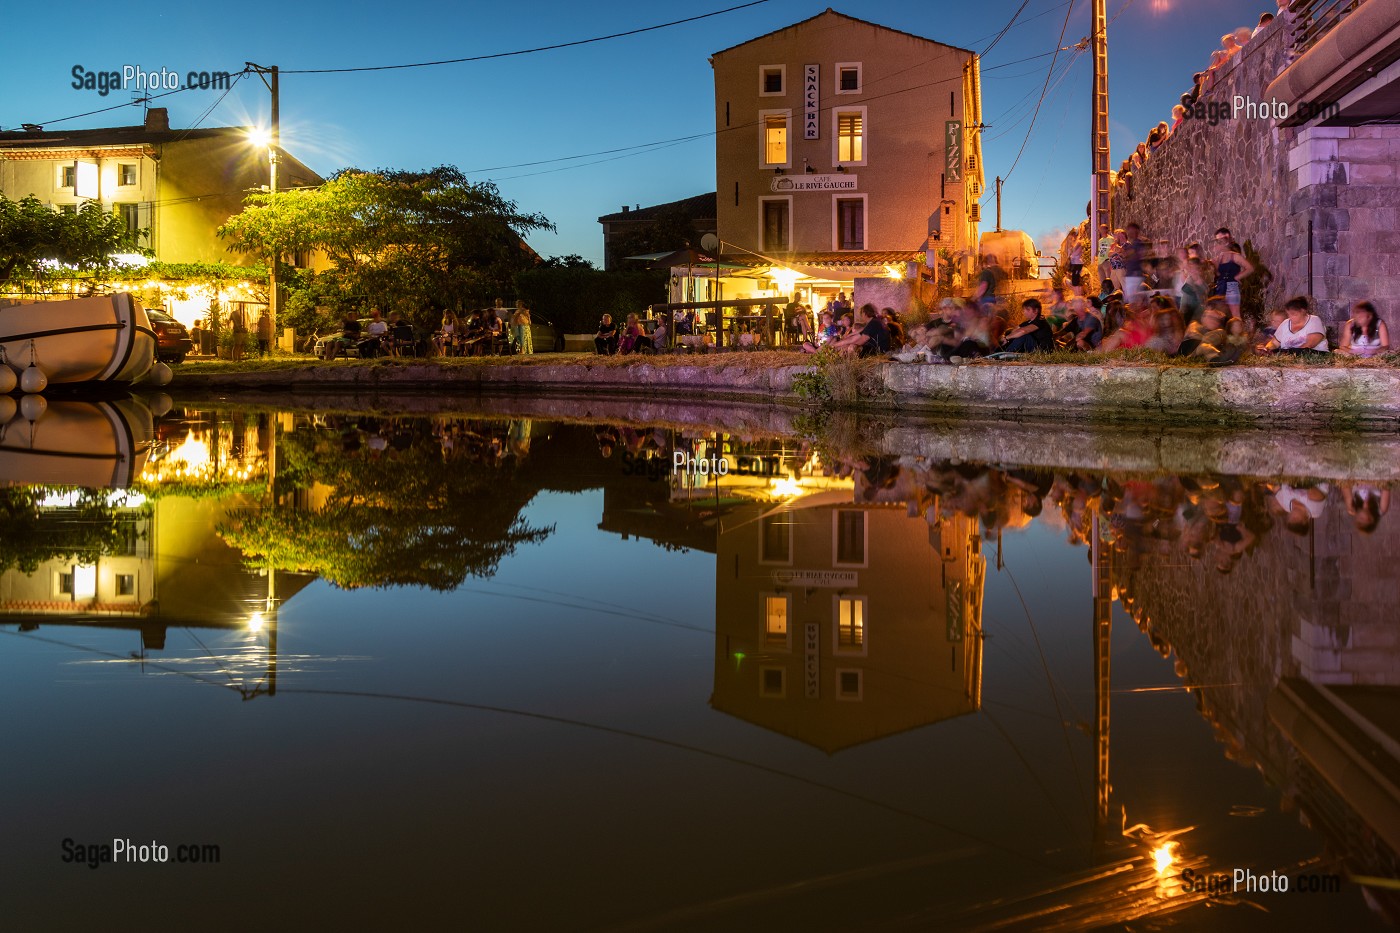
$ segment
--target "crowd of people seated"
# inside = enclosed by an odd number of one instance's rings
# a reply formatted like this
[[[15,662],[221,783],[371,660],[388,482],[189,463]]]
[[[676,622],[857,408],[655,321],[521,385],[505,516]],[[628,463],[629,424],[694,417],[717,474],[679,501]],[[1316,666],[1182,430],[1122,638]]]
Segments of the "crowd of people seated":
[[[445,311],[436,330],[414,326],[395,311],[384,317],[379,309],[372,309],[369,318],[363,321],[353,313],[347,313],[342,320],[340,333],[323,344],[321,352],[327,360],[353,353],[362,358],[386,356],[455,356],[512,353],[533,354],[531,311],[524,302],[518,302],[513,310],[506,310],[498,300],[495,307],[479,311],[463,312]]]

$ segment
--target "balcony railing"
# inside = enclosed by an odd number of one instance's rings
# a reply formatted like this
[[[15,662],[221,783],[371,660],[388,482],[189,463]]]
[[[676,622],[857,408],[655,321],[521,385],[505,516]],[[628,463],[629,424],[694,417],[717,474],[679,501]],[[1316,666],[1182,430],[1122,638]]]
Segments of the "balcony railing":
[[[1293,0],[1287,10],[1291,20],[1290,33],[1293,56],[1298,57],[1316,44],[1318,40],[1368,0]]]

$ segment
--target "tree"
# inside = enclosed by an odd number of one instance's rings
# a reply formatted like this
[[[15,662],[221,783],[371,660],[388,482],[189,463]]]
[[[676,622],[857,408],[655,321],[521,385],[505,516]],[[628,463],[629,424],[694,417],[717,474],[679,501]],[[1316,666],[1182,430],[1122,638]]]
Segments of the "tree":
[[[148,505],[136,510],[113,505],[105,489],[74,489],[63,506],[52,506],[45,503],[57,490],[40,487],[9,487],[0,489],[0,573],[14,567],[26,574],[34,572],[45,561],[52,559],[75,559],[91,563],[99,556],[116,553],[127,546],[141,519],[149,517],[151,510]]]
[[[341,288],[362,302],[397,310],[428,325],[439,307],[481,303],[510,289],[515,273],[539,261],[523,240],[529,232],[555,229],[543,215],[523,213],[491,183],[470,183],[455,167],[441,166],[424,172],[344,169],[318,188],[248,195],[244,209],[218,229],[233,251],[268,258],[297,251],[321,250],[333,261]]]
[[[41,280],[57,272],[49,264],[55,263],[80,270],[108,269],[117,265],[111,255],[123,252],[150,253],[137,247],[135,234],[129,231],[121,218],[104,211],[96,201],[87,201],[74,213],[58,213],[32,195],[14,202],[0,193],[0,283]]]

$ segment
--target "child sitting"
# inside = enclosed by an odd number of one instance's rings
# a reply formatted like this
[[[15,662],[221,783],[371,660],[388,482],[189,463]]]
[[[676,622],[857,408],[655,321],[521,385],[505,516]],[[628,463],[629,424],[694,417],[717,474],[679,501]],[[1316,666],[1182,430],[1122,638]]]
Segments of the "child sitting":
[[[932,362],[935,357],[935,353],[928,343],[928,330],[925,325],[917,324],[910,329],[908,340],[899,351],[892,354],[891,358],[902,363],[925,362]]]

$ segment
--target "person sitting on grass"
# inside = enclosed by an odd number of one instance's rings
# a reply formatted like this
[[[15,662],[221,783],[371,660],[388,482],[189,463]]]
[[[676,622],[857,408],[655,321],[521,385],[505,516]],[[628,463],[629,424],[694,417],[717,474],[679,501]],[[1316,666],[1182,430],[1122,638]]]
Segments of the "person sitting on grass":
[[[1091,299],[1076,297],[1069,302],[1070,318],[1057,335],[1057,342],[1063,342],[1066,348],[1086,352],[1097,348],[1103,339],[1103,326],[1093,306],[1098,300],[1096,296]]]
[[[900,350],[891,354],[891,358],[901,363],[926,362],[933,362],[935,358],[942,361],[927,344],[928,328],[922,324],[916,324],[911,327],[909,333],[909,340],[902,346]]]
[[[865,357],[882,356],[888,353],[890,348],[889,332],[880,319],[873,305],[867,303],[862,305],[857,313],[857,319],[860,329],[831,343],[830,346],[843,353]]]
[[[1225,326],[1228,315],[1228,305],[1224,298],[1217,296],[1208,299],[1201,313],[1201,319],[1193,322],[1188,326],[1185,339],[1180,346],[1180,354],[1194,358],[1213,360],[1228,346]]]
[[[1305,357],[1317,357],[1329,352],[1326,330],[1319,318],[1310,312],[1308,300],[1305,296],[1297,296],[1286,302],[1283,309],[1287,317],[1277,328],[1271,338],[1259,347],[1260,352],[1281,354]]]
[[[611,355],[617,352],[618,344],[618,338],[617,327],[609,313],[602,315],[599,327],[595,335],[595,348],[598,355]]]
[[[627,355],[635,352],[639,353],[652,351],[654,347],[652,341],[643,328],[636,313],[630,313],[627,317],[623,335],[619,347],[621,355]]]
[[[1391,349],[1387,325],[1378,318],[1375,307],[1371,302],[1363,300],[1355,303],[1352,309],[1352,317],[1342,326],[1340,342],[1337,352],[1351,356],[1366,358],[1387,353]]]
[[[1147,349],[1163,353],[1169,356],[1177,355],[1183,342],[1185,327],[1180,314],[1173,299],[1165,295],[1155,295],[1147,302],[1150,310],[1153,332],[1144,345]]]
[[[1034,298],[1028,298],[1021,303],[1022,322],[1004,333],[1001,345],[1002,352],[1022,353],[1045,352],[1054,349],[1053,332],[1049,323],[1044,317],[1041,302]]]

